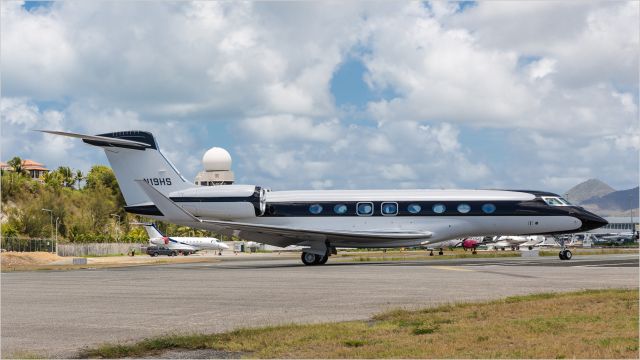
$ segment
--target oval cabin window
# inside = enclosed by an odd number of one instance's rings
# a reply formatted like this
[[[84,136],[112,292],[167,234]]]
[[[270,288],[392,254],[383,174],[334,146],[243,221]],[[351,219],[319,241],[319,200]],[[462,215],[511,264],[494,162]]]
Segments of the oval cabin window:
[[[321,213],[323,208],[322,207],[320,204],[312,204],[314,205],[310,205],[309,210],[312,214],[317,214]]]

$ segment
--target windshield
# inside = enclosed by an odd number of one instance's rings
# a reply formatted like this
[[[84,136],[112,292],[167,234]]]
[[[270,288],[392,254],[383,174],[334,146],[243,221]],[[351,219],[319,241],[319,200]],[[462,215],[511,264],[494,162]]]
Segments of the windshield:
[[[546,204],[550,206],[572,206],[572,204],[568,202],[568,201],[561,197],[542,197]]]

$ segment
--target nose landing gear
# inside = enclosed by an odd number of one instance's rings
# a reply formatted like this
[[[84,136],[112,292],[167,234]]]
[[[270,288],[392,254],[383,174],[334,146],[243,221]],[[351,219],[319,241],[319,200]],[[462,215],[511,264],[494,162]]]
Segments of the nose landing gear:
[[[559,256],[560,260],[570,260],[572,257],[572,253],[570,250],[566,249],[560,251]]]
[[[559,242],[561,246],[561,250],[559,253],[559,259],[562,260],[570,260],[572,257],[572,252],[568,249],[566,249],[565,242],[565,240],[561,238],[559,241]]]

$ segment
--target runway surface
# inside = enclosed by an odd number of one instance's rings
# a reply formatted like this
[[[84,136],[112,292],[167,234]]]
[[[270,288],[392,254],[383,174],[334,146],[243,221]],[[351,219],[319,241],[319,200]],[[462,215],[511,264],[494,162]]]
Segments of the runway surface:
[[[1,313],[2,353],[4,358],[24,352],[50,357],[72,357],[80,348],[107,342],[132,341],[169,332],[219,332],[237,328],[297,322],[320,322],[364,319],[382,311],[395,308],[417,308],[452,302],[484,300],[519,294],[599,288],[637,288],[639,280],[638,255],[612,255],[608,256],[576,256],[570,261],[561,261],[554,257],[532,258],[504,258],[412,261],[376,263],[344,263],[330,260],[326,266],[305,266],[295,259],[266,259],[226,261],[215,263],[179,264],[92,270],[19,272],[2,273]]]

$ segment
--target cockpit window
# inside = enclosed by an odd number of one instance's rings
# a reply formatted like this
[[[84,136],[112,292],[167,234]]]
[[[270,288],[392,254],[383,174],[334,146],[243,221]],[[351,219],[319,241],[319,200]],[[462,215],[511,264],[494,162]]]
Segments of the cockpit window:
[[[572,204],[567,200],[561,197],[558,199],[565,204],[564,205],[568,206],[572,206]]]
[[[546,204],[550,206],[571,206],[571,204],[566,200],[560,197],[542,197]]]

